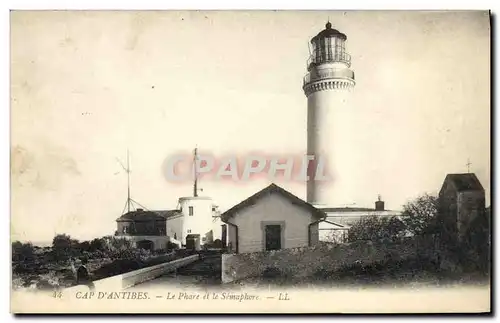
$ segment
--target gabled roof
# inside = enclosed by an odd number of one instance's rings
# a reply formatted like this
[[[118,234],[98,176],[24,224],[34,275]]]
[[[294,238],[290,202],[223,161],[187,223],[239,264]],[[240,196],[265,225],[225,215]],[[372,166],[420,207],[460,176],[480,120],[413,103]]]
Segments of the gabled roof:
[[[221,219],[225,222],[239,212],[245,208],[255,204],[258,200],[273,193],[278,194],[285,198],[293,204],[308,210],[319,219],[324,219],[327,214],[289,192],[284,189],[273,183],[265,188],[258,192],[221,214]]]
[[[448,174],[445,179],[445,183],[449,181],[452,182],[457,191],[485,191],[478,179],[474,173],[463,173],[461,174]]]

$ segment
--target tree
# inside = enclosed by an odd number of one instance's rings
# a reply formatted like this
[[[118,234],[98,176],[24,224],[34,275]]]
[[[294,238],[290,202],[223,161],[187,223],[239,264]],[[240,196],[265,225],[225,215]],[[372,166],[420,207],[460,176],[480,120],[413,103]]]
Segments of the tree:
[[[83,241],[79,243],[78,248],[79,249],[83,252],[84,251],[90,251],[90,242],[88,241]]]
[[[15,261],[30,261],[34,259],[34,248],[32,244],[30,242],[26,243],[22,243],[18,241],[16,241],[12,243],[12,260]]]
[[[56,259],[60,260],[68,258],[71,254],[72,240],[70,236],[65,234],[57,234],[53,239],[52,246],[54,254],[56,258]]]
[[[383,241],[397,241],[401,239],[404,234],[405,225],[400,220],[394,217],[389,218],[377,216],[370,216],[372,217],[362,218],[359,221],[352,225],[348,232],[347,241],[352,242],[358,240]]]
[[[418,235],[435,232],[438,223],[437,219],[439,207],[439,201],[437,197],[427,194],[425,194],[409,202],[403,206],[402,218],[408,232],[414,235]]]
[[[95,238],[90,242],[89,251],[93,252],[99,250],[104,250],[106,244],[105,243],[104,239],[100,238]]]

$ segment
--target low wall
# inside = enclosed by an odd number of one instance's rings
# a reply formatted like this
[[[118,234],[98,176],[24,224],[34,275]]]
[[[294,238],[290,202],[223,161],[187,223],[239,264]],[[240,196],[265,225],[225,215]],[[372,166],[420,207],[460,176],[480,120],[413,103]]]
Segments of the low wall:
[[[117,237],[124,238],[128,240],[129,240],[133,243],[136,248],[139,248],[136,244],[137,242],[145,240],[147,241],[151,241],[153,243],[155,251],[156,250],[162,250],[167,249],[167,242],[169,241],[169,237],[167,236],[160,236],[138,235],[128,235],[124,234]]]
[[[136,270],[126,273],[98,280],[93,282],[96,290],[113,291],[117,291],[122,290],[147,281],[152,280],[163,275],[193,262],[199,259],[199,255],[197,254],[174,260],[169,262]],[[65,289],[65,292],[73,293],[79,291],[89,291],[88,286],[75,286]]]
[[[316,246],[263,252],[236,254],[222,254],[222,282],[227,283],[251,277],[261,277],[264,272],[270,268],[277,270],[283,274],[295,277],[309,277],[321,271],[334,271],[346,266],[361,262],[365,265],[390,259],[406,259],[420,255],[432,256],[433,244],[428,241],[411,240],[403,243],[377,244],[367,241],[361,241],[343,244],[320,243]]]

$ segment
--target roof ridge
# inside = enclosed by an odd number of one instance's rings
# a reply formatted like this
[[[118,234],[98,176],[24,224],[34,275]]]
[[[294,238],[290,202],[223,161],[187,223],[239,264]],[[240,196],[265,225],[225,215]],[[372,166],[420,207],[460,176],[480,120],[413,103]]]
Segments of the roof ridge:
[[[221,214],[221,220],[226,221],[231,217],[238,211],[246,207],[255,203],[255,200],[257,200],[264,196],[268,193],[276,192],[289,199],[292,203],[297,202],[302,206],[306,207],[313,211],[319,217],[323,218],[327,215],[322,210],[317,208],[286,190],[273,182],[268,186],[253,194],[239,203],[230,208]]]

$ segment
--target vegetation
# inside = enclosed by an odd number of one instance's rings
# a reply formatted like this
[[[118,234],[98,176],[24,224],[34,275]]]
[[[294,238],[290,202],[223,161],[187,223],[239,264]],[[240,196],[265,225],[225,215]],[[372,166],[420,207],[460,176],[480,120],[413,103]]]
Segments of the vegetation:
[[[348,242],[363,240],[382,242],[399,242],[410,236],[420,237],[435,242],[436,254],[452,262],[464,270],[471,271],[489,272],[490,255],[491,245],[490,216],[486,214],[479,214],[467,225],[468,229],[460,240],[458,237],[455,218],[451,221],[450,216],[441,212],[438,198],[431,195],[425,194],[408,203],[403,206],[402,216],[398,218],[375,217],[364,218],[354,224],[348,232]]]
[[[384,241],[399,241],[404,237],[405,231],[404,223],[395,217],[387,218],[372,216],[373,217],[363,218],[351,227],[348,232],[348,242],[351,242],[359,240]]]
[[[94,280],[103,278],[167,261],[173,256],[165,254],[167,250],[153,251],[134,248],[129,240],[120,237],[108,236],[87,241],[79,241],[66,234],[57,234],[52,241],[52,246],[43,248],[34,246],[30,243],[23,243],[16,241],[12,243],[12,254],[13,288],[27,287],[46,288],[50,289],[71,286],[75,283],[69,260],[71,258],[79,259],[86,258],[88,262],[87,266]]]
[[[419,235],[434,232],[436,227],[436,220],[438,215],[439,205],[438,198],[429,194],[425,194],[422,196],[418,197],[414,200],[409,202],[403,206],[402,219],[405,225],[405,229],[412,235]]]

